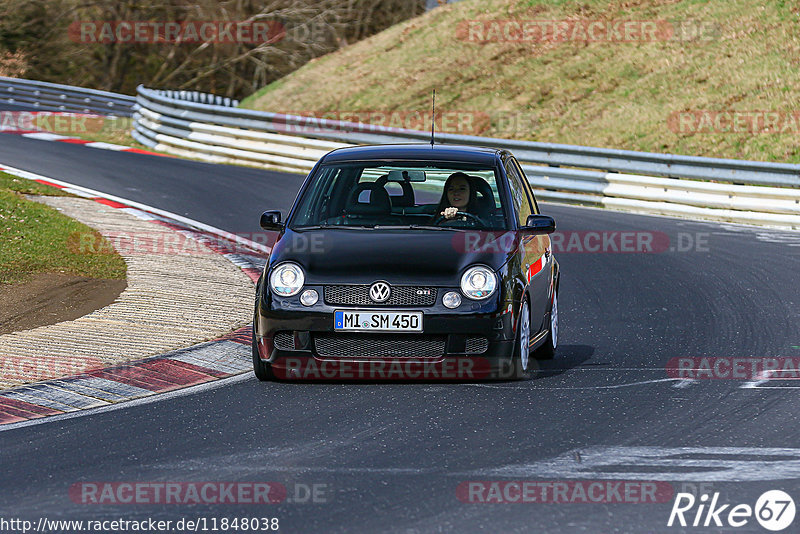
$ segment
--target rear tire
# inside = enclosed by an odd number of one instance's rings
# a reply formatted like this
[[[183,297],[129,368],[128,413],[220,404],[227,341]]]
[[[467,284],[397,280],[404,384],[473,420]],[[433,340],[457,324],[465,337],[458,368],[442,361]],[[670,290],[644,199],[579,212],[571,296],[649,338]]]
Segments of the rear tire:
[[[550,320],[549,331],[543,344],[533,352],[533,357],[537,360],[551,360],[554,358],[558,340],[558,315],[557,290],[554,294],[550,312]]]
[[[255,324],[256,318],[254,318],[251,341],[254,373],[258,380],[263,381],[270,381],[276,379],[270,364],[261,360],[255,333]]]

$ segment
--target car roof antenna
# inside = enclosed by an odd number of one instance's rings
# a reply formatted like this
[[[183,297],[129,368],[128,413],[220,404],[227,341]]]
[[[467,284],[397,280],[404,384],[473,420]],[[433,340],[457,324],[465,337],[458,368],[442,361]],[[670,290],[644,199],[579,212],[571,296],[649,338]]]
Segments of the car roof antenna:
[[[431,139],[430,143],[433,148],[434,144],[435,121],[435,88],[433,89],[432,110],[431,135]]]

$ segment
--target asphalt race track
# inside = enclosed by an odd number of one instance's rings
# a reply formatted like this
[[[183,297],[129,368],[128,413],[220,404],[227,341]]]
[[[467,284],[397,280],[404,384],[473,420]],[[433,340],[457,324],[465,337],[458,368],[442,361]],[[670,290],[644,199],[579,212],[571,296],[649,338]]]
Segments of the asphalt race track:
[[[729,532],[732,528],[668,527],[673,498],[655,502],[462,503],[456,488],[467,481],[666,481],[674,492],[719,492],[719,503],[754,505],[764,490],[780,489],[800,497],[800,434],[796,380],[760,382],[722,379],[675,380],[665,370],[671,357],[800,357],[800,234],[546,204],[542,211],[557,218],[559,232],[601,232],[610,243],[595,252],[568,250],[567,241],[555,251],[562,268],[559,354],[529,381],[489,383],[377,383],[373,384],[261,383],[254,378],[113,411],[0,432],[0,516],[30,519],[100,519],[277,517],[284,532]],[[237,233],[257,232],[261,210],[290,207],[303,177],[238,167],[214,165],[0,135],[0,162],[158,207]],[[196,482],[276,482],[287,488],[287,500],[273,505],[78,504],[69,497],[72,484],[92,482]],[[662,246],[655,253],[614,252],[615,232],[648,233]],[[754,518],[736,532],[766,532]],[[306,497],[316,484],[316,499]]]

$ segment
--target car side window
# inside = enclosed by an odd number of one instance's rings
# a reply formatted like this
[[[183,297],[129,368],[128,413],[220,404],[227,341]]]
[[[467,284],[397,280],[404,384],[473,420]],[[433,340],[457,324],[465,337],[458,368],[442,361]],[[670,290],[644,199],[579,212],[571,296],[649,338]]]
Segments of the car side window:
[[[509,187],[516,212],[518,217],[519,225],[524,226],[527,221],[527,217],[533,213],[527,191],[519,172],[512,159],[506,161],[505,167],[506,173],[508,177]]]
[[[528,195],[531,202],[532,210],[532,214],[540,214],[537,202],[530,183],[524,173],[524,171],[519,163],[515,158],[511,158],[510,160],[517,169]]]
[[[312,202],[308,203],[304,206],[299,206],[304,209],[298,209],[298,214],[297,212],[295,223],[301,225],[308,224],[308,222],[313,216],[313,206],[319,202],[319,199],[325,190],[330,190],[335,181],[336,171],[328,169],[323,171],[323,172],[319,179],[321,186],[311,191]]]

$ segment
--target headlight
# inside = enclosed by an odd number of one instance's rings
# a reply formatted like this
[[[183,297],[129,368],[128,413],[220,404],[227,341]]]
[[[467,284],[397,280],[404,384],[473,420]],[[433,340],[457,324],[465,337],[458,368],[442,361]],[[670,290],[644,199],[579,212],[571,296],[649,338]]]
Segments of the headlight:
[[[318,302],[319,295],[317,291],[313,289],[306,289],[301,295],[300,300],[303,305],[308,306],[312,306]]]
[[[270,277],[270,286],[273,292],[279,296],[288,297],[296,295],[302,289],[304,282],[304,274],[302,268],[298,265],[294,263],[283,263],[275,267]]]
[[[460,287],[463,294],[470,299],[479,300],[485,299],[492,295],[496,289],[497,285],[497,279],[494,272],[488,266],[478,265],[466,270],[461,279]]]
[[[450,309],[454,309],[461,305],[462,300],[459,292],[451,291],[446,293],[443,297],[443,305]]]

